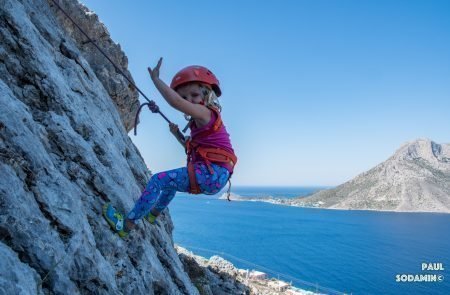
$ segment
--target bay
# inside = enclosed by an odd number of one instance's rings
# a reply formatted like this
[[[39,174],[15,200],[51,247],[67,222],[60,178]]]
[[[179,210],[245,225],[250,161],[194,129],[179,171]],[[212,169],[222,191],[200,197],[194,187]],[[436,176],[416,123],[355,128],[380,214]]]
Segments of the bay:
[[[219,200],[217,196],[192,196],[179,192],[169,206],[175,228],[173,234],[175,242],[197,254],[208,258],[215,254],[222,256],[239,268],[260,270],[288,282],[292,281],[293,285],[300,288],[327,293],[325,287],[351,294],[450,294],[450,278],[448,269],[450,265],[450,214],[385,212],[350,210],[333,210],[284,206],[261,202],[235,201]],[[320,188],[314,187],[235,187],[232,193],[250,197],[292,197],[306,195]],[[440,282],[397,282],[397,275],[417,275],[442,275],[444,279]],[[425,263],[443,263],[444,271],[422,271],[421,265]]]

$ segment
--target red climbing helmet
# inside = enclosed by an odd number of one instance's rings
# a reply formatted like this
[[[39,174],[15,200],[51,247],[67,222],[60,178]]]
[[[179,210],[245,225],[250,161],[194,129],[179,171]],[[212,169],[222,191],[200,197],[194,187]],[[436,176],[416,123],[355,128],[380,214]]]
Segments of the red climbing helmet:
[[[170,87],[175,90],[183,84],[191,82],[201,82],[210,85],[218,98],[222,94],[219,85],[219,81],[216,77],[211,71],[206,68],[202,66],[192,65],[194,66],[189,66],[184,68],[177,73],[172,80]]]

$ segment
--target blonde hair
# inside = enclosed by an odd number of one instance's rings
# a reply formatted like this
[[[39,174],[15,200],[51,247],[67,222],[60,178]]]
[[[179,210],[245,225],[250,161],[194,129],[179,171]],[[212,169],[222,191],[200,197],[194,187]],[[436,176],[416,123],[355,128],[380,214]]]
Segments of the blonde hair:
[[[198,84],[201,89],[201,90],[203,97],[204,105],[207,107],[212,107],[216,109],[220,112],[221,112],[222,108],[219,102],[218,98],[216,94],[209,85],[201,83]],[[191,116],[184,114],[185,120],[190,121],[191,120]]]
[[[217,97],[215,92],[207,85],[203,84],[201,84],[199,85],[202,90],[204,97],[205,106],[210,107],[211,107],[218,109],[220,113],[222,109],[222,108]]]

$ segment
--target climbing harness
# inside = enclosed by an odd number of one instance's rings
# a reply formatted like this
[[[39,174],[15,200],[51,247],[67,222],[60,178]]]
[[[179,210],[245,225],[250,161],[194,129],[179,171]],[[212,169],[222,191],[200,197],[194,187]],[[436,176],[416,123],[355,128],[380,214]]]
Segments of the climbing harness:
[[[140,105],[135,118],[134,135],[137,135],[137,124],[139,120],[139,115],[141,110],[144,106],[148,106],[150,110],[154,113],[159,113],[169,124],[173,123],[159,110],[159,108],[154,101],[149,99],[136,85],[133,81],[129,78],[125,74],[108,56],[85,32],[70,16],[57,2],[56,0],[51,0],[58,8],[81,32],[99,51],[114,67],[140,94],[144,97],[147,102]],[[180,131],[177,132],[182,135]]]
[[[202,131],[192,138],[189,138],[186,142],[187,165],[190,184],[190,194],[199,194],[201,191],[196,179],[194,166],[194,162],[198,160],[199,158],[203,160],[207,166],[210,173],[214,175],[214,171],[211,166],[211,163],[226,163],[229,167],[233,168],[237,162],[237,158],[235,154],[220,148],[209,148],[201,145],[196,141],[199,135],[204,137],[219,131],[223,126],[219,110],[212,107],[207,107],[216,114],[216,120],[210,128]],[[230,179],[232,174],[232,171],[229,180],[228,178],[229,186],[227,193],[227,200],[231,202],[230,197],[231,183]]]

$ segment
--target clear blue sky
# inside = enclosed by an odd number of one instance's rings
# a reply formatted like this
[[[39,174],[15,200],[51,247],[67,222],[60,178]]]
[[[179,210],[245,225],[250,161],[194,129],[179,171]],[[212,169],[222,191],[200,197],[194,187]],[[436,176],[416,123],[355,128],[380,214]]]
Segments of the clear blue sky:
[[[121,45],[129,60],[129,68],[137,84],[176,123],[184,126],[185,122],[181,114],[171,109],[155,89],[148,77],[146,66],[154,66],[160,56],[164,57],[161,76],[167,83],[180,68],[193,64],[206,65],[218,76],[223,90],[222,103],[224,120],[239,158],[232,184],[247,185],[338,185],[386,160],[404,142],[426,137],[440,143],[450,143],[450,1],[251,1],[156,1],[82,0],[88,7],[99,15],[115,41]],[[175,168],[185,164],[184,151],[168,131],[168,126],[160,117],[148,112],[143,112],[137,138],[130,134],[152,172]]]

